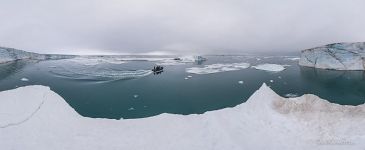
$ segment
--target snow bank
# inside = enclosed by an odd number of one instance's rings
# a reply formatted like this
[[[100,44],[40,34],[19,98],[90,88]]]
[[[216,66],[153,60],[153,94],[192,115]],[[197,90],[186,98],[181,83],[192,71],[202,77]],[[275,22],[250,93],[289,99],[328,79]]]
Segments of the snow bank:
[[[248,68],[251,65],[248,63],[233,63],[231,64],[216,64],[206,65],[203,67],[196,67],[186,68],[186,72],[196,74],[207,74],[223,72],[230,71],[234,71]]]
[[[251,67],[259,70],[262,70],[274,72],[279,72],[285,70],[285,67],[283,65],[273,64],[259,64],[261,65],[253,66]]]
[[[164,114],[149,118],[126,120],[117,120],[85,118],[77,114],[62,98],[47,87],[39,86],[33,86],[23,87],[8,91],[0,92],[0,141],[1,149],[6,150],[12,149],[65,150],[130,149],[157,149],[162,150],[179,149],[183,150],[220,149],[240,150],[245,149],[281,149],[285,150],[300,149],[357,149],[362,150],[365,145],[365,105],[353,106],[343,106],[330,103],[313,95],[306,95],[296,98],[283,98],[279,96],[264,84],[246,102],[235,107],[210,112],[200,115],[180,115]]]

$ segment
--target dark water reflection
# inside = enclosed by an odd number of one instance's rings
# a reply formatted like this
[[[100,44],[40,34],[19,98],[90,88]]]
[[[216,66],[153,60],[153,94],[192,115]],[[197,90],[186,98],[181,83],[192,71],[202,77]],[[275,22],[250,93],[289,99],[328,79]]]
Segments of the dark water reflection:
[[[149,70],[155,66],[155,62],[143,61],[135,61],[122,64],[103,64],[88,66],[62,60],[37,62],[19,61],[0,65],[0,91],[12,89],[20,86],[33,85],[46,85],[65,99],[67,103],[83,116],[97,118],[142,118],[157,115],[162,113],[185,114],[197,114],[228,107],[233,107],[246,101],[263,83],[267,83],[271,88],[281,96],[310,94],[314,94],[331,102],[340,104],[353,105],[363,104],[365,100],[365,76],[363,71],[344,71],[324,70],[298,66],[296,61],[289,60],[284,57],[257,57],[235,56],[207,56],[208,60],[201,63],[194,63],[172,66],[164,66],[164,73],[153,75],[149,75],[144,77],[119,80],[113,80],[109,82],[103,82],[96,80],[85,80],[84,76],[80,77],[73,75],[67,78],[58,76],[52,72],[65,69],[73,71],[81,70],[89,73],[107,71]],[[237,62],[246,62],[252,65],[271,63],[287,65],[284,71],[275,73],[249,68],[237,71],[225,72],[205,75],[187,74],[185,69],[191,67],[201,67],[208,64],[223,63],[235,63]],[[28,78],[29,82],[22,82],[20,78]],[[243,81],[244,85],[237,82]]]
[[[365,71],[344,71],[330,70],[318,69],[307,67],[300,67],[300,71],[302,79],[309,84],[311,93],[317,93],[321,97],[327,99],[332,102],[343,104],[357,105],[365,103]]]

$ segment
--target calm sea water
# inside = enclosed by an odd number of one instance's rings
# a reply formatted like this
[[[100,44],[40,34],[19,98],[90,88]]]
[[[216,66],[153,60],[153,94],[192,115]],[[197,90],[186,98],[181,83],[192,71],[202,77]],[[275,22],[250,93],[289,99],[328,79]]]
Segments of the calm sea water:
[[[281,96],[300,95],[309,93],[317,95],[334,103],[350,105],[357,105],[365,103],[365,86],[364,71],[333,71],[299,67],[296,61],[290,60],[285,57],[243,56],[205,56],[209,59],[202,63],[188,63],[180,65],[165,66],[165,71],[158,75],[151,75],[143,76],[144,72],[136,72],[142,77],[121,79],[114,76],[120,77],[121,72],[129,75],[138,70],[150,70],[157,62],[145,61],[131,61],[122,64],[104,63],[88,64],[65,60],[55,60],[35,62],[29,61],[19,61],[0,65],[0,91],[8,90],[27,85],[44,85],[49,87],[64,98],[70,106],[83,116],[95,118],[111,118],[115,119],[126,118],[140,118],[154,116],[162,113],[185,114],[198,114],[228,107],[233,107],[244,102],[265,82],[276,92]],[[202,67],[207,64],[224,63],[234,63],[237,62],[246,62],[252,65],[267,63],[289,65],[285,71],[274,73],[250,68],[237,71],[200,75],[186,73],[185,69],[191,67]],[[22,78],[28,78],[27,82],[21,81]],[[189,75],[193,76],[187,80],[185,78]],[[243,85],[237,82],[244,81]]]

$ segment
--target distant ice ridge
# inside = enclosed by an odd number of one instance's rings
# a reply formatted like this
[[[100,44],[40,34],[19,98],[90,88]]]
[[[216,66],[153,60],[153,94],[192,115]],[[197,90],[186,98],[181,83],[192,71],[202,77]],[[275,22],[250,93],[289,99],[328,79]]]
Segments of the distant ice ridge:
[[[168,59],[162,60],[155,64],[160,65],[180,65],[184,64],[189,63],[201,62],[206,60],[207,59],[201,56],[184,56],[175,58],[171,59]]]
[[[251,67],[259,70],[261,70],[275,72],[279,72],[285,70],[285,67],[283,65],[275,64],[259,64],[261,65],[253,66]]]
[[[336,43],[309,49],[302,51],[300,60],[299,65],[303,66],[319,68],[323,69],[346,70],[365,70],[365,42],[360,42],[356,43]]]
[[[18,88],[13,90],[0,92],[0,148],[6,150],[10,149],[21,150],[31,149],[44,150],[76,150],[85,149],[89,150],[108,149],[116,149],[177,150],[227,149],[231,150],[254,149],[306,150],[319,149],[341,150],[345,149],[356,150],[362,150],[365,146],[365,105],[353,106],[344,106],[330,103],[314,95],[305,95],[295,98],[284,98],[279,96],[264,83],[246,102],[234,107],[209,112],[199,115],[185,115],[163,114],[157,116],[141,119],[119,120],[88,118],[80,116],[62,97],[51,91],[48,87],[40,86],[31,86]]]
[[[109,57],[76,57],[72,59],[68,59],[68,61],[70,61],[85,65],[96,65],[105,63],[116,64],[122,64],[127,62],[120,59],[121,58]]]
[[[230,71],[234,71],[248,68],[251,65],[248,63],[233,63],[231,64],[216,64],[206,65],[203,67],[196,67],[186,68],[186,72],[196,74],[209,74],[223,72]]]
[[[67,60],[70,61],[78,63],[85,65],[96,65],[105,63],[116,64],[120,64],[132,61],[145,61],[156,62],[157,65],[161,65],[165,66],[170,65],[180,65],[188,63],[192,63],[207,60],[201,56],[192,56],[172,57],[147,57],[127,56],[80,56],[72,59]]]

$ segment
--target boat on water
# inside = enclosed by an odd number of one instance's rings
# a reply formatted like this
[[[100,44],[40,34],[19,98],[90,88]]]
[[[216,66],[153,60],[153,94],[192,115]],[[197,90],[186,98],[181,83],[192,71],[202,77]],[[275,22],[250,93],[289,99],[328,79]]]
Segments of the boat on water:
[[[164,67],[162,66],[153,66],[155,67],[151,70],[155,73],[158,73],[163,72]]]

